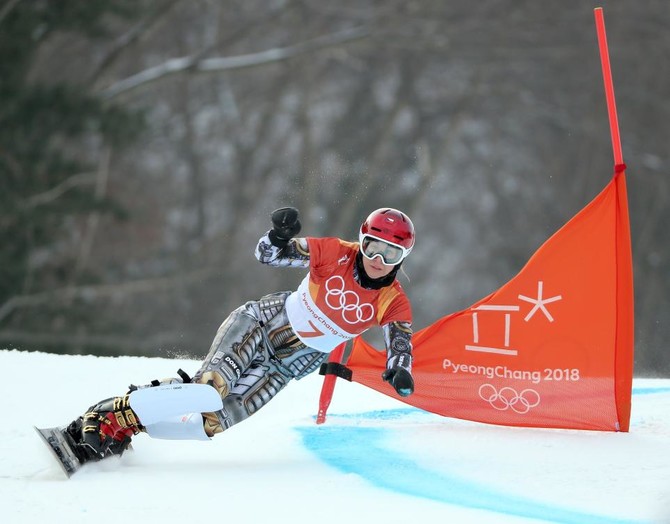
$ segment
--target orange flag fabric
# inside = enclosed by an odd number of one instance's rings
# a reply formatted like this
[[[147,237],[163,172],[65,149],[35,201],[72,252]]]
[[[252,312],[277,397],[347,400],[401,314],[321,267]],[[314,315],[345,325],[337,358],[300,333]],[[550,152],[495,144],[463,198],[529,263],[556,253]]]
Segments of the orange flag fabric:
[[[633,279],[625,172],[618,172],[598,196],[541,246],[518,275],[498,290],[465,310],[444,317],[413,335],[415,393],[402,401],[416,407],[445,416],[500,425],[611,431],[629,431],[633,360]],[[359,337],[355,341],[348,365],[353,371],[353,380],[386,394],[396,396],[391,387],[380,379],[380,375],[385,366],[386,355]]]

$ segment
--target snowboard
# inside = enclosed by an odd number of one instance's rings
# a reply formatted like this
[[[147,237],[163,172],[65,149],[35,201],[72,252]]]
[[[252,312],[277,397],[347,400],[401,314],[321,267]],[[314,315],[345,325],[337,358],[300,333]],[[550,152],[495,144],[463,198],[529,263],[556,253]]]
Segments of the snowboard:
[[[82,465],[77,458],[64,434],[64,428],[57,427],[47,428],[39,428],[35,427],[35,430],[50,450],[52,454],[67,477],[69,478],[80,469]]]

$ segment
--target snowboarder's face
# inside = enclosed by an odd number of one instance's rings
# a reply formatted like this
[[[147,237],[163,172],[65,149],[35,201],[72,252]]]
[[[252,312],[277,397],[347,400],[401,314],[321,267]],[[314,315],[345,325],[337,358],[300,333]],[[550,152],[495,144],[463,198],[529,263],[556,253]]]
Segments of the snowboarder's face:
[[[363,256],[362,259],[363,266],[368,277],[372,279],[378,279],[386,276],[392,271],[395,266],[386,264],[382,261],[381,257],[376,257],[372,260],[367,258],[368,257]]]

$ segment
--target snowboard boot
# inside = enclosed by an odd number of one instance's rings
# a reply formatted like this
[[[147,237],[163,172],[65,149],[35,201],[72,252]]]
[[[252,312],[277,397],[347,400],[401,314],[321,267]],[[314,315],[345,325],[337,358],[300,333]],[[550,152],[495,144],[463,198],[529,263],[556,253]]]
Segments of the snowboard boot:
[[[122,455],[130,446],[132,437],[144,429],[135,413],[130,407],[128,394],[122,397],[115,397],[104,400],[90,407],[84,415],[77,418],[66,427],[64,433],[79,461],[83,464],[90,461],[97,461],[113,455]]]

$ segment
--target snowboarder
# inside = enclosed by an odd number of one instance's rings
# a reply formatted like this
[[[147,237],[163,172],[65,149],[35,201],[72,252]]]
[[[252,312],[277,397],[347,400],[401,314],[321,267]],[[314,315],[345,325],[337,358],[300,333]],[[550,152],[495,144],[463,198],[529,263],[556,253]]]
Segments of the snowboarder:
[[[335,238],[295,238],[301,229],[298,209],[284,206],[271,214],[272,228],[258,242],[254,255],[260,262],[271,266],[309,268],[308,273],[296,291],[273,293],[245,304],[232,312],[219,328],[209,351],[199,370],[192,379],[179,369],[180,377],[156,381],[139,389],[132,385],[127,395],[106,399],[92,406],[63,430],[62,435],[81,464],[121,454],[129,447],[132,437],[143,431],[156,438],[191,439],[208,439],[249,417],[270,401],[291,379],[300,379],[318,369],[335,347],[376,325],[382,327],[387,351],[387,365],[381,376],[402,396],[413,394],[411,309],[409,301],[396,277],[399,268],[414,246],[415,236],[413,224],[405,214],[392,208],[382,208],[372,212],[360,227],[358,244]],[[145,395],[134,404],[133,395],[153,387],[189,383],[210,385],[218,395],[214,395],[222,408],[205,413],[184,396],[176,403],[170,397]],[[185,404],[184,415],[170,418],[164,415],[180,403]],[[213,389],[200,386],[213,396]]]

